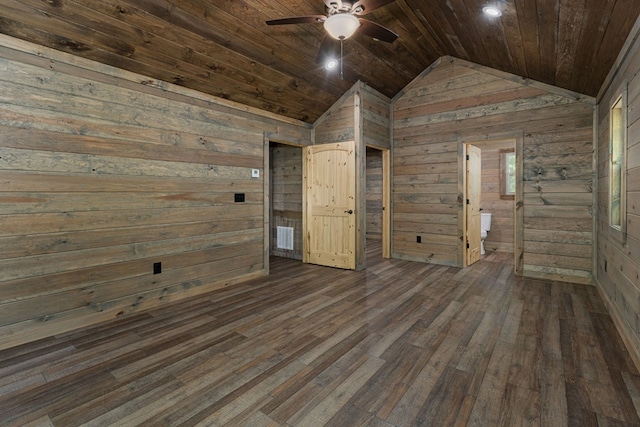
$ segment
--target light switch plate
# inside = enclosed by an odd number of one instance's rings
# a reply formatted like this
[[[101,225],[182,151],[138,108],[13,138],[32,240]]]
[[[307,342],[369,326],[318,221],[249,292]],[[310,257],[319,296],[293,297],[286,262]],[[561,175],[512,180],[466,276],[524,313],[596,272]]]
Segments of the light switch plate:
[[[251,173],[251,177],[254,178],[259,178],[260,176],[260,170],[258,169],[252,169]]]

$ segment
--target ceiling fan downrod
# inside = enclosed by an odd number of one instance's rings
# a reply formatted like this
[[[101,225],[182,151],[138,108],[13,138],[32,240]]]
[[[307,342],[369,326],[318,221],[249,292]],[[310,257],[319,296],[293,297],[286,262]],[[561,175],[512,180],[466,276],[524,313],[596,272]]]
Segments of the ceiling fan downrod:
[[[343,80],[344,80],[343,66],[343,52],[344,38],[341,38],[340,41],[340,79]]]

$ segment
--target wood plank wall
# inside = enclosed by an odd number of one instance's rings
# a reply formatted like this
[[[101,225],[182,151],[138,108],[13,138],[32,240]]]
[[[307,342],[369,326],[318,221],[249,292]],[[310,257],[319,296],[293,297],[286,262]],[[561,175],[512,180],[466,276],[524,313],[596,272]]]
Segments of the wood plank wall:
[[[347,92],[324,114],[313,125],[314,144],[319,144],[346,141],[359,141],[364,146],[375,147],[383,149],[391,149],[389,126],[390,104],[391,100],[362,82],[358,82]]]
[[[347,92],[328,110],[313,124],[313,144],[322,144],[349,141],[354,141],[356,137],[355,108],[356,96],[356,90],[353,88]]]
[[[381,239],[383,230],[383,159],[381,150],[390,148],[390,99],[364,84],[360,88],[362,116],[362,140],[366,148],[366,172],[365,176],[366,182],[366,239]]]
[[[524,153],[524,274],[531,277],[541,277],[589,284],[592,280],[592,128],[594,103],[593,99],[445,56],[435,63],[393,100],[393,255],[400,258],[450,265],[462,265],[461,249],[464,238],[461,234],[462,195],[458,193],[458,162],[461,143],[514,137],[523,138]],[[417,234],[421,235],[422,243],[415,242]]]
[[[310,125],[258,111],[4,36],[0,37],[0,296],[0,349],[144,309],[264,274],[264,261],[263,144],[265,132],[282,135],[284,139],[309,144],[311,137]],[[245,203],[234,203],[234,193],[245,193]],[[153,265],[160,261],[163,272],[153,275]],[[260,169],[260,179],[251,178],[251,168]]]
[[[636,363],[640,368],[640,173],[640,19],[633,30],[598,98],[597,119],[598,200],[597,231],[598,235],[596,283],[609,308],[611,314]],[[626,193],[626,242],[620,232],[610,227],[608,213],[609,187],[609,109],[618,97],[626,90],[627,94],[628,130],[627,148]]]
[[[391,149],[390,126],[390,108],[391,100],[365,84],[360,83],[359,87],[359,91],[361,99],[362,119],[362,139],[365,146],[383,149]]]
[[[301,260],[303,239],[302,220],[303,209],[302,202],[303,183],[302,170],[302,148],[294,146],[276,143],[272,143],[270,156],[272,217],[270,222],[271,226],[271,255]],[[277,247],[277,226],[292,227],[294,230],[294,250],[288,250]]]

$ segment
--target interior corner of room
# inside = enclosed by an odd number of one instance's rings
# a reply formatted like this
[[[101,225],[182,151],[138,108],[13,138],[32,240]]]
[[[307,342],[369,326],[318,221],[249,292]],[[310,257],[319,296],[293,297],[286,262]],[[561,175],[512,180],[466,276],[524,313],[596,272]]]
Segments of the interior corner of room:
[[[518,278],[588,286],[601,297],[634,362],[640,367],[640,86],[640,21],[636,21],[599,90],[588,95],[448,55],[441,55],[391,95],[389,85],[376,89],[345,70],[346,81],[324,81],[339,97],[318,92],[327,109],[319,112],[307,80],[283,77],[260,62],[245,59],[250,43],[245,39],[229,42],[245,69],[232,70],[210,64],[205,74],[228,82],[240,72],[245,86],[254,86],[255,96],[205,93],[205,81],[192,81],[209,53],[185,51],[174,69],[151,77],[141,72],[164,68],[147,45],[175,46],[188,32],[188,25],[169,41],[147,33],[148,41],[118,57],[122,67],[108,65],[127,44],[111,45],[106,35],[98,35],[94,48],[70,40],[63,50],[17,38],[20,12],[34,2],[20,1],[8,8],[0,27],[0,64],[0,350],[64,334],[77,329],[141,313],[269,275],[272,256],[357,271],[367,270],[367,248],[374,240],[383,258],[466,269],[496,253],[504,253]],[[54,31],[41,13],[33,18],[26,38],[38,39],[40,31]],[[294,97],[296,84],[307,86],[307,95],[286,103],[297,112],[276,106],[279,95]],[[113,25],[126,35],[142,16],[141,12]],[[354,61],[363,48],[358,45],[347,49]],[[61,32],[81,31],[77,25],[66,22]],[[269,72],[278,74],[278,83],[267,83]],[[393,48],[374,45],[368,48],[383,53]],[[188,76],[181,75],[179,67],[195,67]],[[207,41],[207,52],[220,45]]]

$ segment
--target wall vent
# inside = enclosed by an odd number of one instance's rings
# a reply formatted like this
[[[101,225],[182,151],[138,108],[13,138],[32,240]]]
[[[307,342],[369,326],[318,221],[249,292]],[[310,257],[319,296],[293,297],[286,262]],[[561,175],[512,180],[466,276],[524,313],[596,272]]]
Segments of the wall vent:
[[[292,227],[277,226],[277,249],[294,250],[294,228]]]

